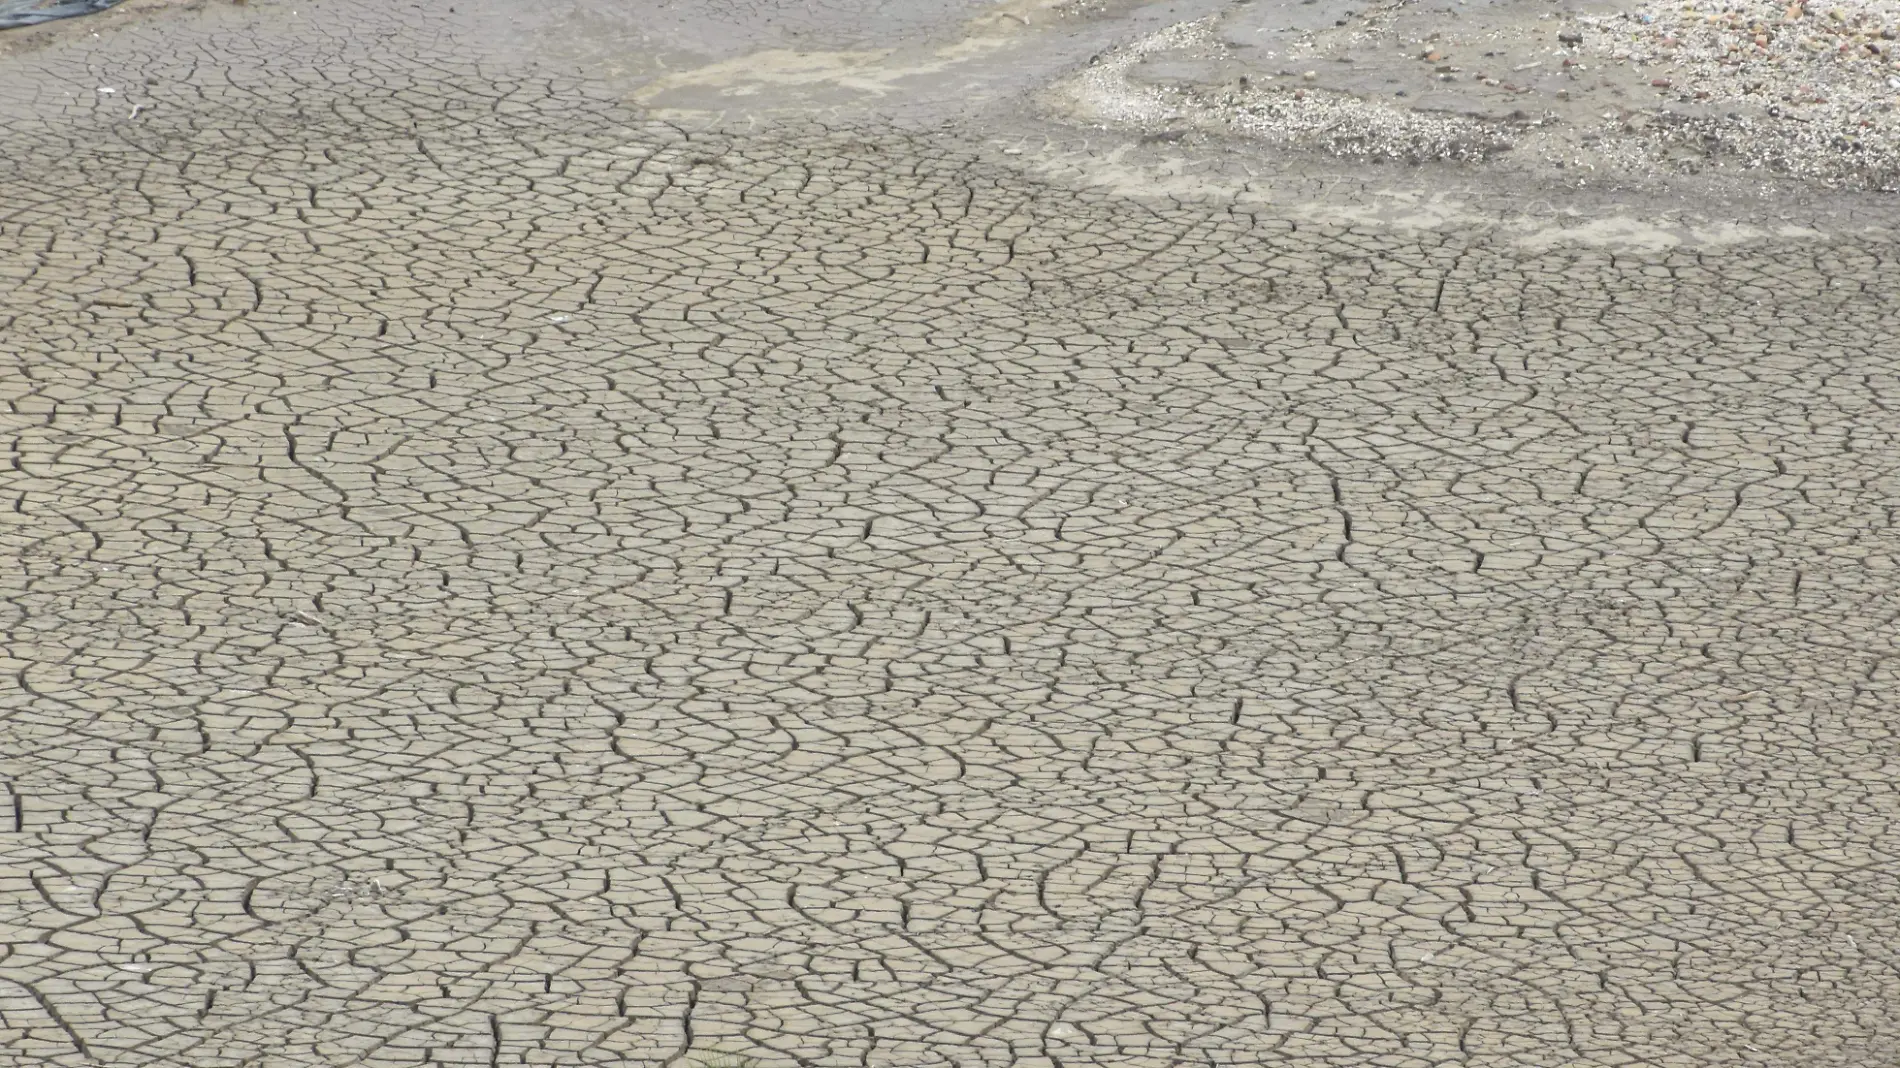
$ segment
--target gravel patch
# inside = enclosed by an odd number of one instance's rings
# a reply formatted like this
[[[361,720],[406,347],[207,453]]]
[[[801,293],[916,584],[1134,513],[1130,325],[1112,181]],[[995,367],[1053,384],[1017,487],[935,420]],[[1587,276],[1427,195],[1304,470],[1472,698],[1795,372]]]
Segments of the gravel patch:
[[[1331,12],[1300,5],[1269,10],[1250,4],[1181,24],[1100,56],[1052,89],[1045,101],[1068,118],[1101,125],[1137,127],[1150,139],[1173,139],[1195,132],[1242,136],[1277,145],[1366,160],[1479,162],[1579,180],[1716,173],[1791,177],[1820,188],[1891,191],[1900,186],[1900,59],[1900,0],[1859,0],[1824,8],[1761,2],[1561,8],[1510,1],[1430,8],[1415,0]]]
[[[1082,74],[1057,84],[1047,101],[1075,118],[1104,124],[1148,127],[1148,141],[1175,140],[1190,129],[1243,134],[1284,146],[1385,161],[1480,160],[1512,148],[1515,138],[1496,125],[1467,118],[1401,109],[1311,84],[1315,80],[1289,70],[1275,77],[1289,80],[1262,84],[1247,76],[1227,85],[1152,85],[1130,79],[1131,68],[1164,50],[1210,56],[1220,49],[1213,36],[1219,17],[1209,17],[1179,25],[1095,58]]]
[[[1638,124],[1630,131],[1661,150],[1698,142],[1741,163],[1838,186],[1891,187],[1900,171],[1900,142],[1895,136],[1894,104],[1899,97],[1900,2],[1864,0],[1819,7],[1752,1],[1744,3],[1653,5],[1615,16],[1579,18],[1575,27],[1582,55],[1643,73],[1664,104],[1657,120]]]

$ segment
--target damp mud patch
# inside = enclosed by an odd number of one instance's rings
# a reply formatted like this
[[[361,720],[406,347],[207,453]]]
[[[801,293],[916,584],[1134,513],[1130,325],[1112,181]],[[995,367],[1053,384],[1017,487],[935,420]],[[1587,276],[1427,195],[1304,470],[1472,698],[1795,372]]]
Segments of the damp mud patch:
[[[122,0],[0,0],[0,30],[20,28],[46,22],[97,13],[117,5]]]

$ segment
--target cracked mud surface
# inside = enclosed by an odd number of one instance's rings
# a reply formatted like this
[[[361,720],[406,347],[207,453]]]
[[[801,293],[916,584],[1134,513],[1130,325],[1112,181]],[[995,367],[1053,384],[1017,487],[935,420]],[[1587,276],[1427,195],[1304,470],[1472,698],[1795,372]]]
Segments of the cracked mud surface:
[[[1082,11],[1050,44],[973,15],[855,3],[733,7],[731,54],[691,26],[639,53],[620,13],[565,8],[536,24],[506,8],[266,3],[139,15],[94,40],[85,26],[14,55],[0,82],[10,140],[0,171],[1,500],[0,1064],[25,1066],[776,1065],[1854,1066],[1900,1060],[1900,749],[1894,724],[1899,274],[1890,238],[1857,231],[1667,230],[1605,215],[1533,232],[1424,208],[1384,226],[1373,184],[1321,206],[1324,170],[1287,171],[1245,196],[1148,148],[1086,139],[997,151],[1006,122],[838,118],[861,96],[903,113],[910,75],[784,81],[762,108],[810,90],[814,118],[708,124],[625,103],[635,93],[718,96],[717,78],[662,78],[756,54],[896,48],[853,30],[876,8],[956,85],[985,101],[1023,76],[983,57],[1097,48],[1123,24]]]

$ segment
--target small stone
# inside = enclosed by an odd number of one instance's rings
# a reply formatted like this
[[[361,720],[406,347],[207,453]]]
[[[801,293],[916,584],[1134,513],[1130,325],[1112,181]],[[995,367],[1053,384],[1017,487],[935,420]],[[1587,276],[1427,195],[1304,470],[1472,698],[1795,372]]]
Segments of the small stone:
[[[1651,80],[1650,84],[1654,87],[1659,88],[1669,88],[1671,85],[1671,80],[1667,78],[1656,78]]]
[[[1583,39],[1581,32],[1571,31],[1567,31],[1558,33],[1558,39],[1563,45],[1574,47],[1580,45]]]
[[[1315,81],[1317,78],[1317,72],[1312,70],[1308,70],[1301,75],[1302,79],[1309,82]]]

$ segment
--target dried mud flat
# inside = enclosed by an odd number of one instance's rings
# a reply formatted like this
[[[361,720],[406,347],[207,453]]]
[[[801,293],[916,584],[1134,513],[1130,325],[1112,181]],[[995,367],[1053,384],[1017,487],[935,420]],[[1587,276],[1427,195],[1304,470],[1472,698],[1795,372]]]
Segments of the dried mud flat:
[[[0,1066],[185,1068],[486,1065],[1111,1066],[1863,1068],[1900,1061],[1900,734],[1895,731],[1900,265],[1880,194],[1820,195],[1830,177],[1742,170],[1772,196],[1709,200],[1625,120],[1571,157],[1554,122],[1479,161],[1380,162],[1287,124],[1232,136],[1215,110],[1056,121],[1042,108],[1209,90],[1418,102],[1413,120],[1506,130],[1539,94],[1599,117],[1620,88],[1669,107],[1732,106],[1689,60],[1729,23],[1645,23],[1677,38],[1677,67],[1615,65],[1646,33],[1600,12],[1432,29],[1387,11],[1390,64],[1301,62],[1373,12],[1217,4],[766,2],[394,5],[341,0],[157,5],[131,0],[106,14],[21,32],[0,73],[0,857]],[[1584,39],[1536,43],[1538,71],[1506,71],[1528,24]],[[1845,13],[1827,47],[1885,40]],[[1856,114],[1835,85],[1794,115]]]

